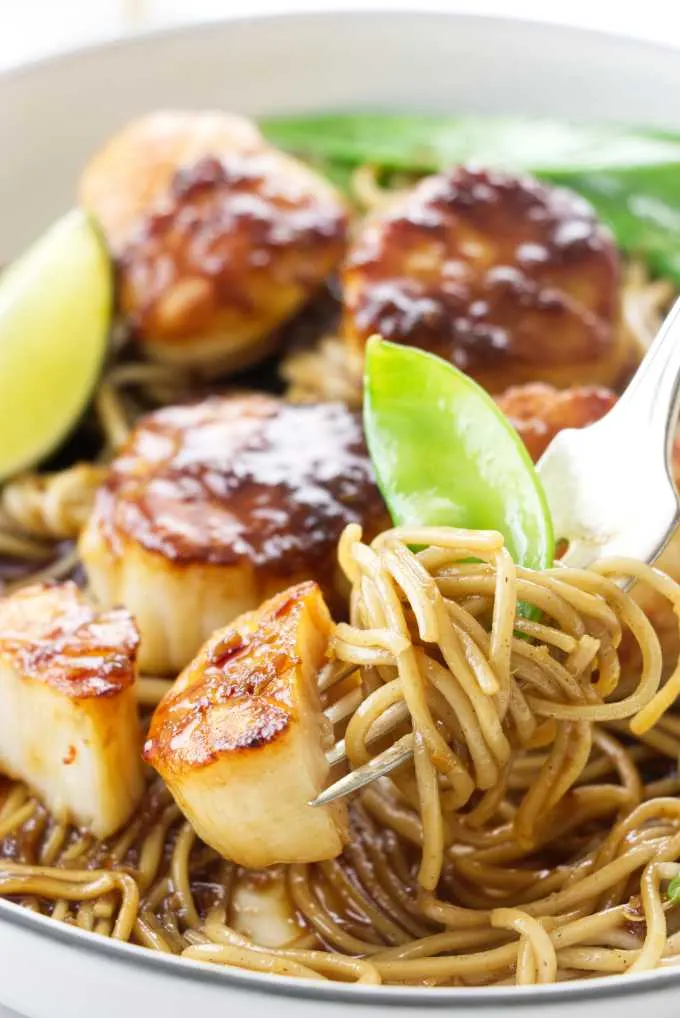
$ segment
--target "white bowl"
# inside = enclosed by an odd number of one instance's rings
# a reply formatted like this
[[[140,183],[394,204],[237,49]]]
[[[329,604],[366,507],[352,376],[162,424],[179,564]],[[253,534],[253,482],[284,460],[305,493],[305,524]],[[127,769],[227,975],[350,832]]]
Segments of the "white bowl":
[[[519,113],[664,124],[680,129],[680,54],[674,50],[597,33],[488,17],[380,13],[301,15],[230,20],[88,49],[0,76],[0,264],[6,262],[72,202],[76,177],[85,157],[118,126],[137,113],[163,106],[220,107],[254,115],[292,110],[365,106],[428,111]],[[361,988],[268,977],[184,961],[86,934],[0,901],[0,1001],[29,1018],[185,1018],[190,1014],[290,1018],[389,1018],[428,1011],[476,1015],[481,1018],[511,1014],[552,1018],[637,1018],[645,1006],[657,1018],[676,1018],[680,1008],[680,970],[535,988],[443,989]]]

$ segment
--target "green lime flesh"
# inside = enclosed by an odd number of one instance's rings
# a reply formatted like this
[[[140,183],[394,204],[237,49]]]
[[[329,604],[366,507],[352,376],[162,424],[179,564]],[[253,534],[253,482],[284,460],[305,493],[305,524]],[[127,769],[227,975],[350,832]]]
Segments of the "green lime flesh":
[[[79,420],[94,391],[106,351],[112,311],[113,287],[111,261],[95,226],[83,211],[73,210],[56,223],[0,276],[0,480],[33,466],[58,447]]]

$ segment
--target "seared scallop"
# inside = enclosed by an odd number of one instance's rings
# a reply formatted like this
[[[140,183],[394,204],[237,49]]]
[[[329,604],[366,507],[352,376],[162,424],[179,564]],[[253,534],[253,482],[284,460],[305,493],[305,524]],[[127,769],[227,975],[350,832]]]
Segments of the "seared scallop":
[[[145,759],[158,771],[198,835],[224,857],[249,868],[260,868],[279,863],[305,863],[333,858],[341,852],[349,831],[345,804],[314,808],[308,804],[327,783],[329,768],[324,752],[327,734],[318,691],[317,676],[326,658],[332,622],[318,585],[310,581],[281,593],[254,612],[248,613],[212,637],[162,700],[154,714],[145,748]]]
[[[178,169],[194,165],[207,156],[223,152],[247,154],[259,151],[264,143],[257,126],[247,119],[217,111],[194,112],[169,110],[156,112],[134,120],[112,137],[87,163],[79,181],[79,196],[82,204],[96,215],[106,233],[111,250],[118,255],[125,247],[140,222],[144,222],[159,200],[169,193]]]
[[[410,192],[370,218],[350,251],[344,271],[344,334],[352,347],[361,349],[372,334],[437,353],[479,381],[488,391],[497,393],[512,385],[539,380],[562,388],[576,384],[615,385],[630,367],[635,352],[620,323],[618,254],[611,236],[598,222],[589,204],[569,191],[498,172],[458,167],[424,179]]]
[[[563,390],[541,383],[530,383],[525,385],[512,387],[495,399],[497,403],[519,433],[534,460],[538,460],[557,433],[565,428],[581,428],[600,420],[614,405],[617,397],[610,389],[600,386],[578,386]]]
[[[295,942],[308,931],[297,911],[290,892],[286,866],[273,866],[262,870],[240,869],[235,873],[231,890],[230,913],[230,927],[256,944],[265,947],[295,947]]]
[[[0,771],[25,782],[38,794],[55,817],[87,827],[99,838],[109,836],[128,819],[143,791],[138,721],[134,686],[136,674],[135,659],[140,636],[130,615],[124,610],[95,613],[72,582],[57,585],[36,585],[25,588],[0,601]]]
[[[294,406],[267,395],[213,397],[198,404],[160,409],[140,421],[97,495],[93,513],[81,539],[81,555],[96,596],[105,605],[123,604],[134,614],[141,631],[140,665],[146,672],[174,674],[184,667],[211,633],[280,590],[303,579],[316,578],[334,606],[340,588],[335,545],[346,523],[359,522],[371,536],[387,523],[386,510],[375,485],[359,416],[340,404]]]
[[[81,203],[99,220],[119,268],[120,311],[150,357],[211,373],[242,368],[256,362],[276,346],[276,328],[296,313],[336,267],[344,251],[347,217],[344,201],[329,183],[309,167],[269,145],[252,122],[220,112],[155,112],[129,125],[106,144],[85,167],[79,190]]]

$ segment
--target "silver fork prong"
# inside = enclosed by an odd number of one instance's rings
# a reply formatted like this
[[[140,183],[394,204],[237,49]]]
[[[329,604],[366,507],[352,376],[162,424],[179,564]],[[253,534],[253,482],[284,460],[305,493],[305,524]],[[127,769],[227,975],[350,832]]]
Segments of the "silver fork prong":
[[[363,693],[360,687],[351,690],[338,700],[323,711],[328,721],[333,725],[338,723],[353,714],[363,700]]]
[[[346,758],[346,749],[345,740],[341,739],[325,754],[328,764],[332,767],[339,763]]]
[[[555,537],[570,542],[563,564],[583,568],[602,557],[625,557],[653,563],[668,542],[680,521],[678,497],[673,480],[672,454],[680,403],[680,300],[671,311],[626,391],[602,419],[584,429],[565,429],[555,436],[536,466],[554,519]]]
[[[334,660],[329,662],[319,671],[317,679],[317,687],[320,693],[325,692],[333,686],[357,670],[359,666],[352,663],[344,663]]]
[[[413,755],[414,734],[410,733],[401,738],[389,748],[366,764],[350,772],[326,789],[308,804],[315,807],[325,805],[351,794],[368,784],[390,772],[405,762]]]
[[[383,712],[370,727],[367,740],[369,742],[382,737],[387,734],[399,723],[407,719],[409,715],[404,701],[392,705]],[[343,738],[330,750],[326,754],[326,758],[329,764],[333,766],[346,758],[345,742]],[[333,722],[332,712],[332,706],[324,712],[327,718]]]

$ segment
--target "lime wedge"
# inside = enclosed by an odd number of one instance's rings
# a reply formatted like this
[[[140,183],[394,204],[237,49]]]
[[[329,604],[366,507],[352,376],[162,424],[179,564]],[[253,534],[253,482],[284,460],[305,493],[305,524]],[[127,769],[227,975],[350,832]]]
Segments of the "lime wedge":
[[[553,563],[554,541],[549,508],[535,468],[519,436],[489,395],[482,388],[448,362],[422,350],[386,342],[376,337],[369,340],[366,357],[364,419],[367,441],[379,486],[396,525],[443,526],[500,531],[515,562],[533,569],[544,569]]]
[[[73,210],[59,221],[0,276],[0,480],[37,463],[60,444],[79,419],[92,394],[105,354],[112,310],[113,290],[111,263],[102,241],[90,219],[81,210]]]

